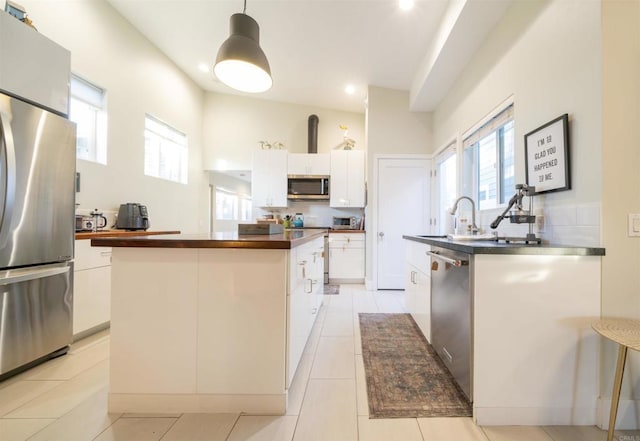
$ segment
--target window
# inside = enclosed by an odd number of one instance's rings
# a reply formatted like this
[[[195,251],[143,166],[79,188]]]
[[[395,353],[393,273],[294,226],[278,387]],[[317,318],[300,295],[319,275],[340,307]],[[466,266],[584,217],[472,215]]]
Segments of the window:
[[[233,220],[237,219],[238,209],[238,198],[236,194],[232,192],[216,186],[216,220]]]
[[[251,208],[252,202],[251,198],[245,195],[240,195],[230,190],[220,187],[215,187],[216,220],[236,220],[247,221],[251,220]]]
[[[150,115],[145,115],[145,158],[144,171],[146,175],[169,180],[187,185],[188,163],[187,136],[183,133],[162,122]]]
[[[239,220],[244,221],[250,221],[252,218],[252,201],[251,197],[245,196],[240,196],[240,211],[239,216],[240,214]]]
[[[480,210],[494,208],[505,203],[513,192],[515,188],[514,157],[515,144],[513,112],[513,106],[511,104],[463,140],[464,156],[463,160],[465,173],[463,187],[463,194],[472,195]]]
[[[70,85],[70,120],[77,124],[77,139],[76,144],[77,158],[103,164],[107,164],[107,122],[105,90],[77,76],[72,74]]]
[[[445,148],[436,158],[436,173],[438,193],[438,218],[436,221],[440,234],[444,234],[446,229],[446,221],[450,215],[449,212],[455,202],[457,195],[457,158],[455,142]]]

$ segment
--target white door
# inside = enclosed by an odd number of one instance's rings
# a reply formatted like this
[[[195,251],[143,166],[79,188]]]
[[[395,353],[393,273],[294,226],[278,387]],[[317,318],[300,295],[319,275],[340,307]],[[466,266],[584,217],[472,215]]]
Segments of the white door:
[[[405,261],[405,241],[403,235],[429,234],[430,198],[430,173],[431,165],[429,159],[404,158],[399,159],[379,158],[377,164],[378,169],[377,232],[377,289],[405,289],[404,275]]]

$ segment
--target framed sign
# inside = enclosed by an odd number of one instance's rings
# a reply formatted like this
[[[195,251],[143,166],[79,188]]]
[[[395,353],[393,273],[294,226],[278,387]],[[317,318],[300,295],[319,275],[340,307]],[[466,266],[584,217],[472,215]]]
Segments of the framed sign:
[[[555,192],[571,189],[570,173],[568,114],[564,114],[525,135],[525,168],[527,185],[535,187],[535,193]]]

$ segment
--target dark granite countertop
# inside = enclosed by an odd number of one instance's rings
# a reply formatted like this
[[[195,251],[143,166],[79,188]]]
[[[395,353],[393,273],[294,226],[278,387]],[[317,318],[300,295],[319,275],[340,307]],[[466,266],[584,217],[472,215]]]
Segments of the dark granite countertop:
[[[403,235],[404,239],[410,240],[430,245],[449,249],[469,254],[534,255],[553,255],[576,256],[605,256],[605,248],[544,244],[506,243],[502,241],[488,240],[451,240],[441,236],[425,236]]]
[[[195,234],[177,234],[146,236],[108,237],[91,239],[91,246],[122,247],[163,248],[229,248],[252,249],[289,249],[294,248],[326,234],[326,230],[318,229],[306,229],[302,230],[288,230],[281,234],[261,235],[240,235],[236,232],[203,233]]]

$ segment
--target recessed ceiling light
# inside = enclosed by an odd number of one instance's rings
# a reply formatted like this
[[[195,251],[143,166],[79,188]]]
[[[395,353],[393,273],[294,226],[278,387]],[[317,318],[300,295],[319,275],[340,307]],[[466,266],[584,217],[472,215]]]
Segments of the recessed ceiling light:
[[[205,73],[209,73],[210,72],[210,68],[208,64],[204,63],[200,63],[198,66],[198,68],[201,72]]]
[[[350,95],[353,95],[355,92],[355,87],[352,85],[350,84],[345,87],[345,92]]]
[[[399,5],[400,9],[407,11],[412,9],[415,3],[415,1],[413,0],[399,0]]]

